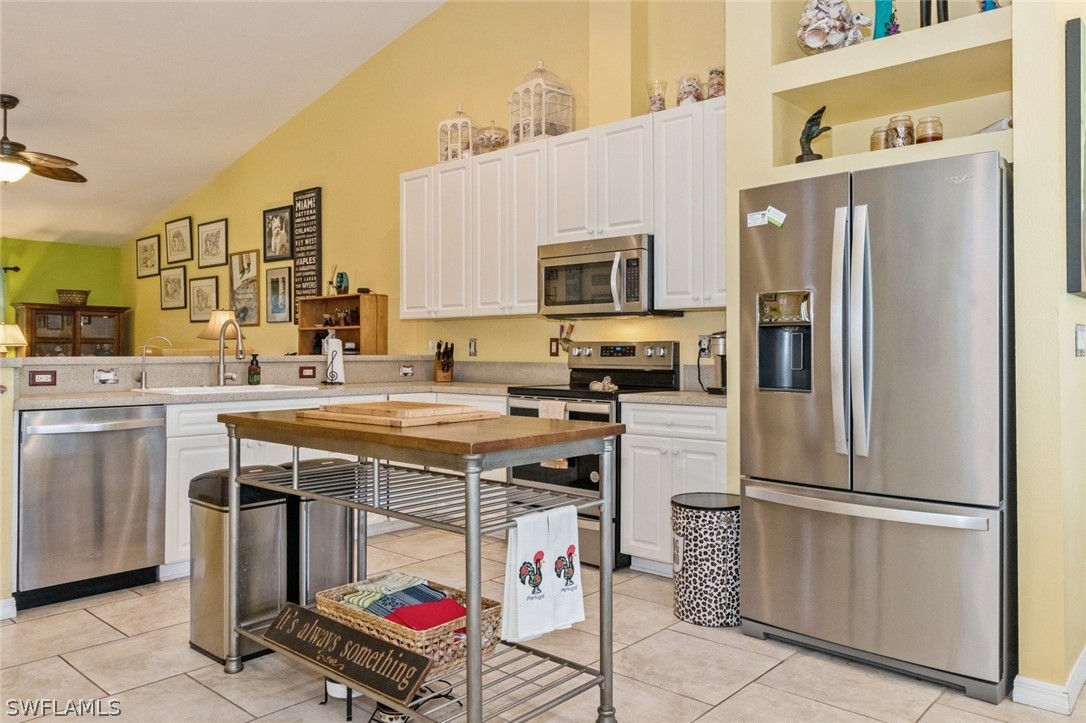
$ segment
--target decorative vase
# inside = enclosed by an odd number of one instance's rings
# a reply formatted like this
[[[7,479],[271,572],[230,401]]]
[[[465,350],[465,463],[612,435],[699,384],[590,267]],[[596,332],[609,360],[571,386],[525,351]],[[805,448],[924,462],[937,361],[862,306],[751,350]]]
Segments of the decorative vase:
[[[337,294],[346,294],[349,290],[349,278],[346,272],[337,272],[335,276],[335,290]]]
[[[805,54],[815,54],[859,43],[863,39],[860,28],[873,26],[873,21],[862,13],[854,13],[846,0],[807,0],[801,13],[796,33],[797,42]]]

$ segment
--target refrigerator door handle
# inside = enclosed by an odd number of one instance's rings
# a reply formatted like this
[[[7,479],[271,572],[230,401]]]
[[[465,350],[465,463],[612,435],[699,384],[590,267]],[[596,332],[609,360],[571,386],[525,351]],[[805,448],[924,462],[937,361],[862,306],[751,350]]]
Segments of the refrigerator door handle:
[[[893,508],[885,508],[811,497],[752,486],[748,486],[745,490],[746,497],[767,502],[820,512],[870,519],[908,524],[976,531],[989,531],[989,520],[984,517],[918,511]]]
[[[853,217],[849,316],[850,337],[849,341],[852,400],[854,452],[858,456],[867,457],[869,453],[869,418],[868,379],[870,370],[865,362],[869,356],[868,311],[865,297],[868,287],[866,273],[870,237],[868,219],[868,205],[855,205]]]
[[[848,404],[845,363],[844,331],[845,315],[845,286],[848,207],[842,206],[835,209],[835,215],[831,258],[830,325],[830,353],[831,401],[835,449],[838,454],[847,455],[849,451],[845,411]]]

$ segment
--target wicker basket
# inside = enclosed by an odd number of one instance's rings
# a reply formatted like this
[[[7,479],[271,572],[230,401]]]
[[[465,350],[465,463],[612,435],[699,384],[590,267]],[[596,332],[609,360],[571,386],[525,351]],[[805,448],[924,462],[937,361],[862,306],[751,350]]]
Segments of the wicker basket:
[[[323,615],[385,641],[416,652],[432,660],[431,676],[442,674],[463,666],[467,653],[467,637],[455,635],[455,631],[466,626],[466,616],[423,631],[417,631],[387,620],[343,601],[343,597],[356,592],[356,583],[352,583],[316,593],[317,610]],[[500,639],[501,625],[501,603],[483,597],[481,634],[483,658],[492,653]],[[466,606],[466,592],[428,581],[429,586]]]
[[[88,290],[56,289],[59,303],[63,305],[78,306],[85,305],[91,292]]]

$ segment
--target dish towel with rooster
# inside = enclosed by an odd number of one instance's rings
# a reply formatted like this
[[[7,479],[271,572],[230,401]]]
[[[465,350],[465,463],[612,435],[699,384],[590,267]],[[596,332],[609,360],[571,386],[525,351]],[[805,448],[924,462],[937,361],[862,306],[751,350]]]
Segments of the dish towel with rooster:
[[[517,519],[517,526],[510,530],[507,548],[507,580],[504,588],[502,630],[502,638],[511,642],[526,640],[584,620],[576,519],[576,510],[572,505],[553,510],[526,515]]]

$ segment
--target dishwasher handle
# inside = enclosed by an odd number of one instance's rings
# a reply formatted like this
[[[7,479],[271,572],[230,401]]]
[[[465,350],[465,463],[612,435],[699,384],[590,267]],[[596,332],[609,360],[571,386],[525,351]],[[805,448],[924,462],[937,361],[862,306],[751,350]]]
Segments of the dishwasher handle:
[[[119,431],[147,428],[165,427],[165,419],[157,419],[147,419],[101,422],[84,422],[63,424],[27,425],[24,430],[25,435],[49,435]]]

